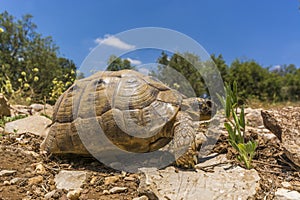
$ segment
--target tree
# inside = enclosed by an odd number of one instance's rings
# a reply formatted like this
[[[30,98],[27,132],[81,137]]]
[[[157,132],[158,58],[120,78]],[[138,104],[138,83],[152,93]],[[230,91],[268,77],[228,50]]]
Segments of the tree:
[[[228,76],[228,72],[229,68],[224,59],[223,58],[222,54],[219,54],[216,58],[215,54],[212,54],[211,57],[213,61],[217,67],[219,71],[224,82],[227,82]]]
[[[157,60],[158,64],[158,69],[156,72],[152,71],[151,75],[156,77],[163,82],[169,86],[179,91],[187,96],[200,96],[207,95],[207,89],[205,85],[202,77],[198,70],[194,66],[200,63],[199,57],[193,54],[189,53],[179,54],[181,53],[174,53],[169,60],[168,55],[163,51],[161,55]]]
[[[232,84],[235,80],[237,83],[239,88],[239,96],[245,100],[246,99],[252,97],[257,98],[260,100],[267,100],[267,95],[266,90],[267,92],[268,88],[266,88],[266,79],[268,78],[269,72],[268,74],[268,69],[264,68],[258,64],[258,63],[253,60],[247,61],[242,62],[238,60],[234,60],[231,64],[229,71],[228,81]]]
[[[110,71],[117,71],[125,69],[135,69],[135,67],[131,65],[130,61],[129,60],[120,58],[114,55],[111,55],[109,59],[107,64],[108,64],[107,70]]]
[[[32,15],[24,15],[21,19],[17,20],[6,11],[0,14],[0,25],[1,29],[0,34],[0,92],[4,93],[11,100],[19,102],[25,99],[29,103],[32,101],[41,101],[46,98],[53,103],[56,99],[68,86],[68,82],[72,84],[75,78],[76,67],[72,61],[58,56],[58,48],[51,37],[44,37],[35,31],[37,27],[32,21]],[[62,92],[57,92],[53,90],[60,88]],[[60,81],[60,84],[59,88],[56,84]],[[54,91],[57,95],[52,95]],[[54,98],[49,99],[49,95]]]

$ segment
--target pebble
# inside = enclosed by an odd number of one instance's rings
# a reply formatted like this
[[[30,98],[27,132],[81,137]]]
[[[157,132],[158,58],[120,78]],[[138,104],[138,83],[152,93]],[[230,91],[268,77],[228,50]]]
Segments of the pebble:
[[[90,179],[90,184],[94,185],[96,183],[97,177],[93,176],[95,177],[92,177],[91,181]]]
[[[276,192],[275,193],[275,199],[278,200],[299,200],[300,198],[300,194],[299,192],[286,189],[282,188],[278,188]]]
[[[40,176],[33,177],[29,179],[28,180],[28,185],[34,185],[42,182],[43,180],[43,176],[39,175]]]
[[[107,185],[117,182],[119,179],[119,177],[117,176],[111,176],[109,177],[105,177],[104,184]]]
[[[37,174],[42,174],[40,175],[46,174],[46,170],[44,166],[40,163],[36,165],[35,172]]]
[[[272,133],[263,133],[265,134],[260,135],[267,140],[270,140],[277,137]]]
[[[81,189],[74,189],[76,190],[69,191],[67,194],[67,198],[71,200],[78,200],[80,196],[81,192]]]
[[[281,184],[284,188],[288,188],[292,186],[289,182],[282,182]]]
[[[12,175],[17,172],[15,171],[17,170],[1,170],[0,172],[0,176],[7,176]]]
[[[148,200],[148,197],[144,195],[142,196],[131,199],[134,200]]]
[[[84,183],[87,177],[87,172],[85,171],[73,171],[61,170],[55,177],[54,179],[56,187],[56,188],[61,189],[69,190],[74,189],[80,189],[81,187]]]
[[[47,199],[48,199],[52,198],[56,191],[57,190],[53,190],[51,191],[46,194],[45,194],[44,198]]]
[[[124,180],[127,181],[135,181],[135,178],[133,177],[125,177]]]
[[[103,194],[106,195],[110,194],[108,190],[103,190]]]
[[[109,192],[110,194],[121,193],[127,191],[128,188],[126,187],[114,187],[110,189]]]
[[[10,182],[9,181],[5,181],[4,180],[3,185],[8,186],[6,185],[10,185]]]
[[[263,131],[261,132],[266,133],[271,133],[268,129],[265,128],[261,130]]]
[[[21,178],[14,178],[10,180],[10,184],[12,184],[12,185],[17,183],[25,179]]]

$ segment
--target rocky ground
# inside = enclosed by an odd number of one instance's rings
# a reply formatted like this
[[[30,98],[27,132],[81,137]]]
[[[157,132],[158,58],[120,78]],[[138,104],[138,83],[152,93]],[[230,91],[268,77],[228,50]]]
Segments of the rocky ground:
[[[299,167],[289,160],[285,153],[281,142],[277,137],[264,127],[259,109],[246,109],[248,135],[258,141],[259,145],[253,163],[253,170],[247,170],[235,160],[235,151],[227,144],[227,136],[222,126],[218,129],[222,133],[210,156],[203,158],[201,163],[197,165],[195,170],[184,170],[171,166],[164,169],[141,169],[141,173],[127,173],[114,170],[103,165],[95,159],[78,157],[65,158],[40,154],[40,145],[43,140],[46,131],[45,127],[49,122],[45,117],[31,118],[26,122],[18,120],[11,124],[7,123],[5,130],[1,135],[0,142],[0,200],[21,199],[137,199],[141,200],[152,199],[281,199],[300,199],[300,172]],[[16,107],[22,114],[33,108]],[[47,112],[51,115],[51,107]],[[35,114],[30,111],[28,114]]]

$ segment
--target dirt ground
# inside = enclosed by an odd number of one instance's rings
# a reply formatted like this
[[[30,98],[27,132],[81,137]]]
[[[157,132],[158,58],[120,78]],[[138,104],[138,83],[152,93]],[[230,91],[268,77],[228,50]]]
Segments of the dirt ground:
[[[28,133],[21,135],[2,135],[0,141],[0,170],[15,170],[16,172],[8,175],[0,176],[0,200],[29,199],[44,199],[44,195],[55,189],[54,177],[61,169],[76,170],[84,170],[88,173],[88,177],[83,186],[82,194],[80,199],[100,199],[104,200],[121,199],[132,199],[139,196],[137,189],[139,185],[139,179],[138,174],[132,174],[119,172],[106,167],[94,159],[78,157],[65,159],[56,157],[49,158],[43,155],[39,154],[42,138]],[[282,187],[282,182],[287,182],[291,183],[291,189],[300,191],[300,170],[288,160],[288,158],[284,155],[278,139],[274,138],[266,141],[262,138],[258,137],[256,133],[252,133],[254,138],[259,141],[259,147],[253,162],[253,166],[259,173],[261,179],[257,194],[251,199],[273,199],[275,191],[278,187]],[[226,153],[228,158],[234,160],[234,152],[232,148],[228,146],[227,140],[227,136],[222,135],[214,149],[215,152],[222,153]],[[104,191],[116,186],[129,188],[124,192],[116,194],[104,194]],[[65,190],[57,190],[52,199],[67,199]],[[114,183],[108,184],[104,184],[104,179],[109,176],[119,176],[118,180]],[[40,163],[46,168],[43,173],[36,171],[36,166]],[[41,179],[32,185],[30,180],[38,177]],[[18,178],[15,183],[11,183],[13,178]],[[124,177],[132,177],[129,182]]]
[[[39,154],[39,145],[43,139],[31,134],[24,134],[21,144],[18,140],[21,136],[11,135],[2,136],[0,143],[0,169],[16,170],[16,173],[6,176],[0,176],[0,199],[3,200],[26,199],[44,199],[45,194],[55,189],[54,177],[61,169],[76,170],[83,170],[88,172],[88,178],[83,186],[83,190],[80,199],[99,199],[104,200],[121,199],[128,200],[138,196],[137,189],[139,184],[139,180],[137,174],[126,174],[107,168],[96,160],[91,158],[72,158],[64,159],[52,157],[51,159],[44,157]],[[128,187],[127,191],[117,194],[103,194],[103,190],[108,190],[115,186],[124,187]],[[53,197],[53,199],[67,199],[66,195],[68,191],[58,190]],[[119,180],[117,182],[110,184],[104,184],[104,179],[109,176],[119,176]],[[40,183],[30,185],[30,179],[41,175],[43,179]],[[36,165],[42,163],[46,170],[44,173],[40,174],[36,172]],[[21,179],[15,184],[8,184],[9,181],[16,177]],[[131,181],[124,180],[125,177],[132,177]],[[93,183],[90,182],[93,178]]]

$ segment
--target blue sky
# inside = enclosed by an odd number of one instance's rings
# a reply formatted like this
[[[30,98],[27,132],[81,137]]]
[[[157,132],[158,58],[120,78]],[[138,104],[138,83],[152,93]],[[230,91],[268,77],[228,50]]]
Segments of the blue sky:
[[[246,59],[253,59],[265,66],[272,66],[286,64],[294,64],[300,68],[300,2],[296,0],[223,0],[174,1],[168,0],[100,0],[53,0],[49,1],[33,0],[0,0],[0,12],[6,10],[11,14],[18,17],[28,13],[34,16],[33,20],[38,26],[37,31],[45,36],[51,35],[55,42],[60,48],[61,55],[73,60],[79,67],[92,48],[97,45],[96,41],[104,43],[108,42],[107,38],[112,39],[114,35],[129,29],[144,27],[162,27],[178,31],[194,39],[206,49],[209,54],[221,54],[229,65],[235,58]],[[120,45],[127,45],[122,40],[114,41]],[[145,59],[140,61],[144,63]]]

